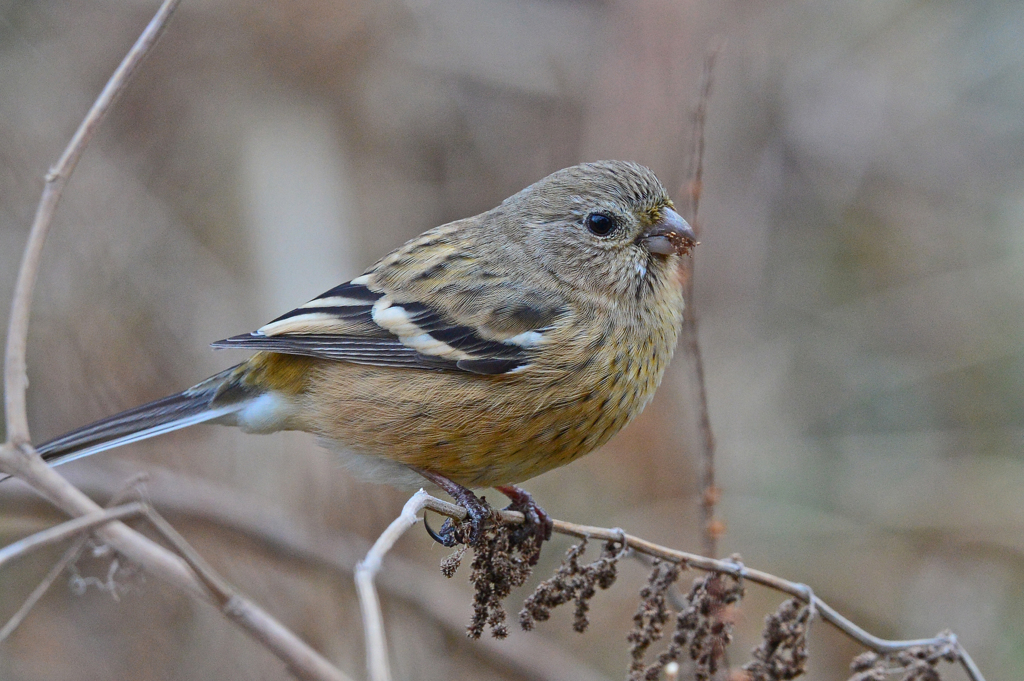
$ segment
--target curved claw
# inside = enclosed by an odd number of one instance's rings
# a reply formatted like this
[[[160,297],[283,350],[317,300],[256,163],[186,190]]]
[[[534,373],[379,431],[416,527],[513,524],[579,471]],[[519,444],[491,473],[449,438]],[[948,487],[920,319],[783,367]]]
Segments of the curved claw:
[[[447,520],[436,535],[428,526],[428,533],[435,539],[447,547],[451,547],[463,541],[471,545],[477,544],[483,536],[487,523],[491,520],[492,510],[483,497],[478,497],[470,490],[437,473],[423,469],[412,467],[416,471],[435,484],[451,496],[457,503],[465,508],[468,514],[465,521],[470,523],[468,538],[463,538],[452,520]]]
[[[429,536],[438,543],[449,548],[454,544],[447,543],[450,539],[446,539],[432,529],[427,520],[426,515],[423,515],[423,521],[424,527]]]
[[[450,518],[446,519],[439,531],[435,532],[429,525],[424,514],[424,526],[429,536],[444,547],[451,548],[460,543],[460,539],[454,521]]]

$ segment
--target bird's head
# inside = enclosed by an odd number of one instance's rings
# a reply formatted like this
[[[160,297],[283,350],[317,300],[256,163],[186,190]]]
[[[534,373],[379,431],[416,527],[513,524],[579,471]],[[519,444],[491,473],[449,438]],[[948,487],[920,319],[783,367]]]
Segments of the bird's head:
[[[694,231],[676,211],[665,189],[650,169],[632,162],[603,161],[581,164],[555,172],[506,200],[499,209],[504,213],[506,229],[514,230],[508,236],[521,244],[531,258],[549,274],[574,287],[602,297],[641,297],[664,287],[677,285],[676,273],[681,259],[696,243]]]

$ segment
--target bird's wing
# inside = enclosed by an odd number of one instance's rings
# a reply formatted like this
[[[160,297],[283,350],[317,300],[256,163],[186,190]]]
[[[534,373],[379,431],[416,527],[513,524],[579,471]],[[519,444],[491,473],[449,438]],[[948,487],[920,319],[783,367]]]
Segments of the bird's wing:
[[[529,365],[535,350],[544,343],[545,333],[564,310],[562,303],[527,293],[514,285],[480,282],[452,294],[449,278],[429,284],[429,279],[411,271],[400,280],[379,278],[372,272],[334,288],[253,332],[213,343],[214,348],[240,348],[306,356],[378,366],[457,371],[488,375],[516,372]]]

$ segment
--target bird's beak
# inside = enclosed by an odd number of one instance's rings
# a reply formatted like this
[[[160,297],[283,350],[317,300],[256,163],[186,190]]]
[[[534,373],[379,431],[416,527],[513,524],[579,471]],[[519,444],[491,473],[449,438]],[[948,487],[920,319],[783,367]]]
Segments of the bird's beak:
[[[661,210],[661,218],[645,231],[640,239],[651,253],[666,255],[674,254],[683,255],[689,252],[697,243],[696,236],[689,224],[673,209],[664,206]]]

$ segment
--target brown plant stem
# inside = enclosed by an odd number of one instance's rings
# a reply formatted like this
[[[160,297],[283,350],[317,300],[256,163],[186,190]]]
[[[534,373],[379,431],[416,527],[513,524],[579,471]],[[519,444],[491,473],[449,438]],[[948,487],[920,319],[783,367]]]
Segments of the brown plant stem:
[[[345,681],[346,677],[332,665],[259,607],[229,591],[193,552],[184,551],[185,560],[117,521],[111,521],[110,514],[46,465],[31,444],[26,408],[27,374],[26,353],[31,304],[43,248],[56,208],[65,186],[84,150],[113,104],[165,29],[180,0],[165,0],[109,80],[78,128],[58,161],[49,171],[24,251],[15,287],[5,349],[4,390],[6,441],[0,448],[0,472],[18,477],[53,504],[73,516],[91,516],[85,523],[98,522],[95,533],[100,539],[154,575],[200,598],[218,603],[223,613],[282,659],[296,676],[307,679]],[[162,526],[162,534],[174,543],[184,545],[173,530]]]
[[[626,533],[622,529],[588,526],[554,519],[553,532],[580,538],[589,538],[618,542],[640,553],[686,567],[733,576],[792,596],[811,605],[822,618],[848,637],[876,653],[892,653],[920,646],[949,645],[956,651],[958,660],[972,681],[984,681],[984,677],[970,656],[952,633],[927,639],[905,640],[887,640],[873,635],[852,622],[814,594],[810,587],[744,565],[734,560],[723,560],[672,549]],[[429,496],[421,491],[407,505],[400,523],[404,530],[416,523],[410,519],[408,512],[413,508],[427,508],[460,521],[467,516],[465,509]],[[513,511],[501,511],[502,521],[516,524],[524,522],[523,514]]]
[[[302,562],[329,572],[342,580],[352,579],[357,565],[371,545],[360,537],[329,529],[318,523],[304,524],[265,500],[257,500],[232,488],[158,468],[147,471],[145,497],[148,503],[176,523],[186,520],[212,526],[247,539],[282,559]],[[464,606],[453,595],[449,580],[399,556],[388,554],[386,566],[374,577],[383,597],[399,601],[423,614],[428,624],[454,638],[461,638],[465,632]],[[590,666],[587,660],[543,637],[512,637],[500,640],[485,636],[472,643],[475,656],[527,678],[543,681],[607,681],[607,676]],[[93,497],[106,497],[124,486],[120,481],[131,476],[132,466],[109,459],[68,471],[69,478]],[[0,493],[16,508],[29,512],[30,493],[22,484],[0,489]]]
[[[136,502],[83,515],[29,536],[0,549],[0,569],[6,563],[15,558],[47,545],[61,541],[115,520],[133,517],[143,513],[144,509],[143,504]]]
[[[694,299],[694,275],[695,263],[692,257],[687,262],[683,280],[685,305],[682,335],[689,355],[692,359],[697,387],[699,410],[699,425],[702,447],[702,461],[700,507],[700,524],[704,553],[708,556],[716,556],[718,540],[724,531],[724,524],[715,517],[715,510],[720,494],[715,481],[715,441],[710,420],[703,356],[699,342],[698,317]],[[699,206],[702,193],[707,112],[713,81],[714,64],[721,47],[715,47],[710,51],[705,60],[698,103],[694,116],[693,165],[689,173],[691,180],[682,190],[689,200],[691,225],[697,236],[701,234],[701,226],[698,220]]]
[[[116,70],[80,124],[58,161],[47,173],[43,192],[35,214],[21,263],[14,293],[6,342],[4,381],[6,440],[16,445],[30,442],[26,405],[26,392],[28,384],[26,368],[26,350],[31,304],[42,252],[56,208],[68,180],[83,152],[114,103],[165,29],[180,0],[165,0]]]

